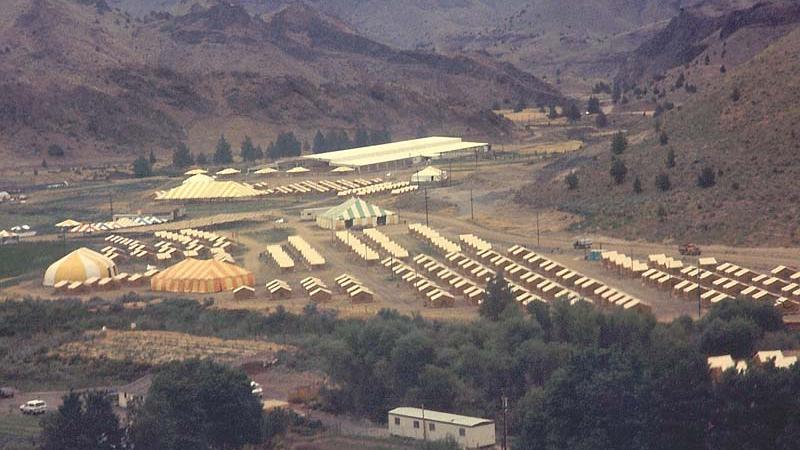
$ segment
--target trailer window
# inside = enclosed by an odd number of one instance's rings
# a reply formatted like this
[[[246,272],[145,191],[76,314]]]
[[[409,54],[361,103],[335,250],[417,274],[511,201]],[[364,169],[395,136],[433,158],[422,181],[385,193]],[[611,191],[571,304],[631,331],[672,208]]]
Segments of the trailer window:
[[[429,426],[429,430],[431,431],[435,431],[435,425],[434,423],[430,423]]]
[[[420,428],[419,427],[419,421],[416,421],[416,419],[413,423],[413,427],[416,429]]]
[[[400,419],[399,417],[395,417],[394,420],[394,424],[396,425],[400,425]]]
[[[465,435],[465,429],[463,428],[459,428],[459,436],[464,437]]]

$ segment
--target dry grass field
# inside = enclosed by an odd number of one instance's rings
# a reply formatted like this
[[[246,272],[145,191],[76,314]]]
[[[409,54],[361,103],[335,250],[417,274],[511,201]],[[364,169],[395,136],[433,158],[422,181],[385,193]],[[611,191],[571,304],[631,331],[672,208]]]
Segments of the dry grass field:
[[[287,347],[269,342],[250,340],[226,340],[217,338],[196,336],[182,333],[161,331],[126,331],[106,330],[86,333],[84,340],[65,344],[54,350],[54,354],[63,358],[78,356],[90,358],[105,358],[117,360],[131,360],[135,362],[158,365],[173,361],[194,358],[209,358],[219,362],[230,363],[255,356],[274,353]]]
[[[515,113],[512,109],[496,110],[493,112],[519,124],[539,126],[557,125],[562,126],[567,124],[567,119],[563,117],[553,119],[549,118],[547,112],[543,112],[538,109],[531,108],[527,108]],[[556,108],[557,112],[561,112],[561,108]]]

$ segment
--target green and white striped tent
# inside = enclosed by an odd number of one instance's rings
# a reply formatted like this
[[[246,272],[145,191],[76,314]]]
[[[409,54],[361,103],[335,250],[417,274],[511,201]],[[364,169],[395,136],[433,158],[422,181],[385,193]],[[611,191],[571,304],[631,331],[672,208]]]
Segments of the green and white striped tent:
[[[341,204],[317,216],[316,221],[317,225],[324,229],[339,230],[354,227],[371,227],[388,224],[396,224],[399,220],[397,215],[393,212],[369,203],[359,198],[353,197]]]

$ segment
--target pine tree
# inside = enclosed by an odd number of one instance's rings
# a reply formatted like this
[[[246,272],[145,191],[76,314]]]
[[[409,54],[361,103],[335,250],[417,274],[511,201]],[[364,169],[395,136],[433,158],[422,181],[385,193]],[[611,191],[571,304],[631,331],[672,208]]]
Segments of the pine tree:
[[[711,167],[704,167],[701,171],[698,177],[697,183],[699,187],[704,188],[708,188],[714,186],[716,182],[715,178],[716,178],[714,171]]]
[[[595,122],[597,128],[605,128],[608,124],[608,120],[606,115],[601,111],[596,115]]]
[[[642,187],[641,182],[638,176],[634,179],[633,186],[633,192],[637,194],[641,193],[642,191]]]
[[[326,142],[324,134],[318,129],[313,140],[312,149],[313,153],[323,153],[329,150]]]
[[[674,151],[671,147],[668,151],[666,159],[666,166],[669,170],[669,168],[673,168],[675,165],[675,153]]]
[[[241,144],[240,151],[240,155],[243,161],[249,162],[254,161],[258,159],[256,149],[252,142],[251,138],[249,136],[245,136],[244,140]]]
[[[664,146],[668,144],[669,140],[669,138],[666,132],[662,130],[662,131],[659,137],[659,141],[660,145]]]
[[[45,168],[49,167],[48,166],[46,159],[43,159],[41,165],[41,167]]]
[[[587,111],[591,114],[597,114],[601,112],[600,103],[598,98],[593,96],[591,97],[590,97],[587,103]]]
[[[157,161],[156,157],[153,150],[151,149],[149,156],[149,161],[151,165],[155,165]]]
[[[233,156],[231,151],[231,147],[223,135],[221,135],[217,145],[216,150],[213,156],[213,160],[214,164],[227,164],[233,162]]]
[[[581,118],[581,113],[578,107],[575,103],[574,103],[569,106],[569,107],[566,114],[567,119],[571,122],[576,122],[580,120]]]
[[[483,300],[479,307],[479,315],[493,321],[497,321],[505,309],[514,303],[514,299],[508,284],[505,279],[502,271],[498,271],[494,278],[489,281],[486,288],[486,292]]]
[[[369,135],[366,129],[359,127],[355,133],[353,144],[354,147],[363,147],[369,145]]]
[[[572,172],[565,177],[565,183],[566,183],[569,190],[573,190],[577,188],[579,183],[579,180],[577,174],[573,172]]]
[[[195,158],[195,162],[200,165],[204,165],[208,163],[208,158],[206,154],[204,153],[198,153]]]
[[[671,187],[671,183],[668,175],[664,173],[661,173],[656,176],[655,182],[655,186],[661,191],[668,191]]]
[[[152,168],[150,162],[144,156],[140,156],[134,161],[133,168],[134,176],[137,178],[143,178],[152,176]]]
[[[612,97],[613,102],[616,103],[620,101],[622,94],[622,90],[619,82],[614,82],[613,86]]]
[[[185,168],[191,166],[193,163],[193,158],[190,151],[189,147],[185,144],[181,142],[177,146],[173,151],[172,160],[172,166],[176,168]]]
[[[619,185],[623,183],[627,174],[628,169],[627,168],[623,161],[617,158],[612,158],[612,162],[610,170],[610,174],[615,183]]]
[[[619,155],[623,153],[627,147],[628,143],[624,133],[621,131],[615,134],[612,139],[611,148],[611,152],[616,155]]]

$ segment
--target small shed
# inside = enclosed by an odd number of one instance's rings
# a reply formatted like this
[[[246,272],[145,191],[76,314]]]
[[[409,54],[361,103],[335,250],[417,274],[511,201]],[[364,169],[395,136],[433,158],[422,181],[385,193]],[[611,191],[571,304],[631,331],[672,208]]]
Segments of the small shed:
[[[247,300],[255,298],[255,289],[249,286],[243,285],[233,290],[233,296],[234,300]]]
[[[265,287],[271,299],[276,300],[290,298],[292,294],[292,290],[288,283],[279,279],[275,279],[267,283]]]

